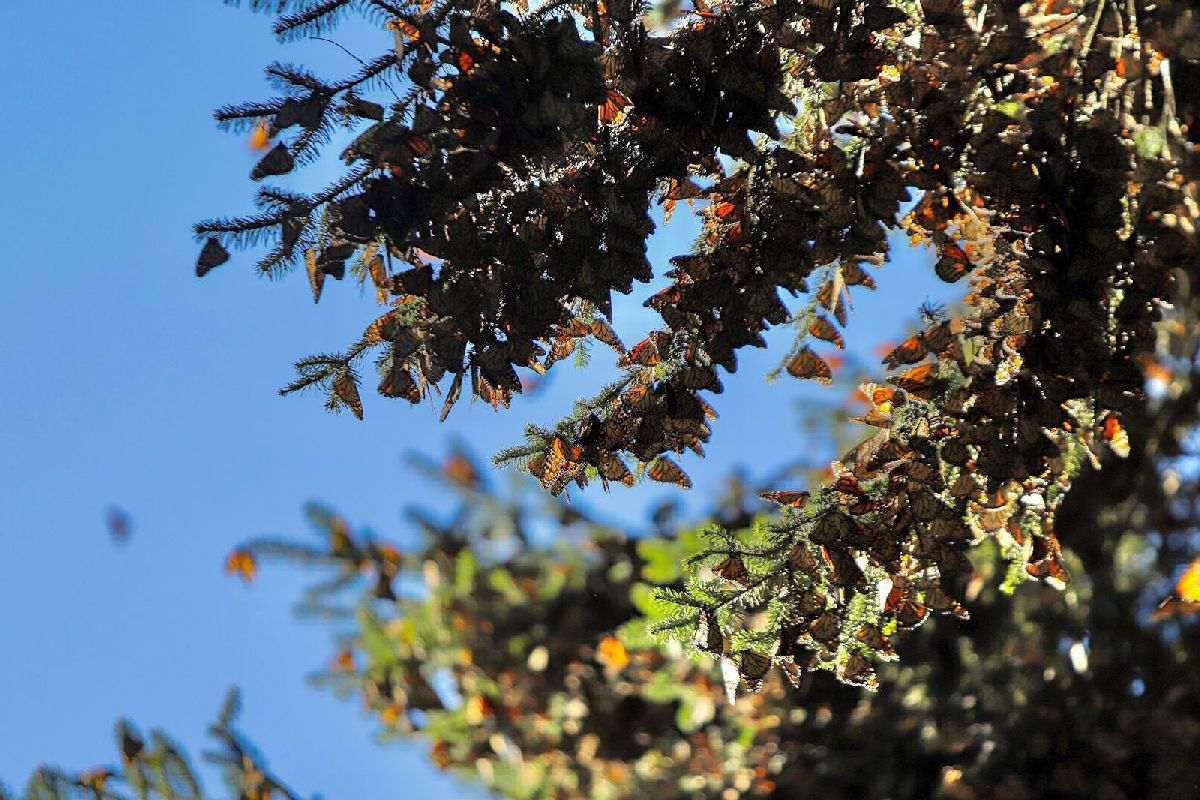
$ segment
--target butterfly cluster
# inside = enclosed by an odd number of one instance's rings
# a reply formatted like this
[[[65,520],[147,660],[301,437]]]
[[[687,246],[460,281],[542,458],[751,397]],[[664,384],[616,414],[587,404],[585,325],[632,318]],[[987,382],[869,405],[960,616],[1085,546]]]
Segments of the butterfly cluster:
[[[889,229],[935,248],[937,276],[970,284],[961,315],[927,314],[927,327],[888,354],[864,421],[880,431],[835,464],[832,481],[783,516],[766,544],[718,552],[678,635],[713,652],[719,636],[733,637],[746,608],[768,607],[771,626],[756,647],[732,652],[749,687],[772,665],[829,665],[850,683],[870,684],[872,657],[892,653],[886,637],[917,626],[933,611],[962,615],[969,547],[994,538],[1019,576],[1066,581],[1054,516],[1076,476],[1105,452],[1129,452],[1124,416],[1144,403],[1142,363],[1154,346],[1156,323],[1195,260],[1197,98],[1182,78],[1195,74],[1195,14],[1185,3],[1163,2],[1146,9],[1080,2],[1012,4],[806,0],[696,4],[663,32],[629,2],[520,6],[450,0],[418,6],[371,3],[385,17],[392,47],[356,75],[332,84],[292,66],[269,69],[284,96],[218,111],[221,122],[282,137],[253,170],[253,180],[284,174],[313,158],[339,118],[356,129],[343,178],[315,195],[263,186],[260,215],[201,223],[200,275],[222,265],[232,243],[276,242],[260,266],[273,272],[304,259],[315,300],[329,276],[370,281],[385,311],[347,352],[306,358],[288,391],[322,386],[330,407],[362,416],[361,362],[374,355],[380,394],[417,403],[444,390],[443,418],[465,390],[493,407],[510,406],[525,370],[542,374],[593,337],[613,349],[622,377],[552,429],[530,428],[528,442],[499,456],[524,467],[554,494],[595,481],[632,485],[640,475],[685,487],[691,482],[675,458],[688,450],[702,455],[715,416],[701,392],[719,392],[742,347],[762,347],[769,326],[796,323],[801,335],[782,369],[794,377],[831,383],[835,361],[820,350],[843,347],[852,287],[876,285],[866,268],[887,261]],[[693,251],[671,259],[668,287],[645,300],[663,326],[628,350],[611,326],[613,297],[655,277],[645,253],[655,202],[672,214],[683,201],[704,224]],[[334,1],[279,20],[279,31],[297,36],[321,30],[349,4]],[[810,297],[800,314],[788,310],[787,295]]]

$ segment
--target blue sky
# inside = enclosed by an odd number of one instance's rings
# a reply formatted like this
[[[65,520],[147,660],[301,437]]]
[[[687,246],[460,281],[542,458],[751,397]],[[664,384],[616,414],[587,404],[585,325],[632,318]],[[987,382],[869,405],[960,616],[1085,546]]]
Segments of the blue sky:
[[[114,4],[42,1],[9,4],[0,31],[0,69],[7,77],[7,109],[0,121],[0,222],[3,232],[0,355],[7,372],[0,398],[0,541],[5,557],[0,592],[0,781],[17,788],[40,761],[81,769],[113,760],[112,723],[121,715],[170,732],[196,754],[228,684],[244,690],[243,727],[300,792],[332,798],[463,797],[463,787],[428,766],[421,745],[377,746],[358,708],[304,684],[331,652],[326,630],[290,617],[305,576],[272,569],[248,590],[221,573],[222,559],[237,542],[263,534],[306,536],[301,506],[319,499],[385,536],[404,542],[403,505],[444,499],[403,464],[402,452],[416,448],[436,457],[457,437],[485,455],[517,440],[526,421],[550,423],[600,380],[563,364],[545,392],[502,413],[462,403],[440,429],[432,410],[364,394],[366,420],[328,415],[315,397],[278,397],[296,357],[346,344],[373,318],[374,303],[349,284],[330,284],[317,307],[301,274],[275,283],[256,277],[245,255],[197,282],[190,225],[200,218],[250,210],[252,160],[243,138],[217,132],[210,113],[219,104],[268,95],[260,70],[271,58],[294,60],[336,76],[356,64],[330,44],[277,45],[268,19],[209,0],[135,0]],[[732,464],[761,475],[806,446],[796,424],[795,404],[819,391],[787,380],[768,387],[763,378],[783,354],[749,353],[714,404],[721,415],[706,461],[684,460],[697,485],[685,502],[703,508]],[[928,254],[902,257],[877,275],[886,295],[858,292],[848,343],[864,352],[899,334],[924,298],[951,296],[930,278]],[[614,518],[631,519],[673,489],[651,486],[584,499]],[[680,219],[655,238],[651,251],[659,264],[689,245],[689,223]],[[104,515],[112,504],[128,510],[135,523],[130,543],[117,548],[105,534]],[[649,320],[634,304],[617,315],[626,342],[636,341]],[[337,37],[362,56],[388,45],[358,28]],[[772,338],[786,348],[787,331]]]

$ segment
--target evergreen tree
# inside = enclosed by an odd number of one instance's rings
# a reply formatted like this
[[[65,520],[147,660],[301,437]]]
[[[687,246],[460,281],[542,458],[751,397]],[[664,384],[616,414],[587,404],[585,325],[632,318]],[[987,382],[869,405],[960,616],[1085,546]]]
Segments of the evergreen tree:
[[[1196,611],[1200,611],[1195,434],[1200,405],[1196,230],[1200,87],[1200,11],[1179,0],[1048,0],[1023,4],[948,0],[766,0],[672,4],[562,2],[285,0],[251,5],[275,14],[281,38],[324,35],[350,13],[378,22],[387,48],[350,77],[330,81],[286,63],[267,69],[281,95],[217,112],[223,125],[252,133],[265,152],[251,178],[279,177],[319,158],[339,125],[353,131],[342,178],[314,194],[263,184],[256,215],[201,223],[200,276],[229,260],[228,246],[270,244],[258,269],[275,275],[303,263],[316,301],[329,277],[371,282],[382,312],[346,350],[303,359],[287,392],[321,389],[331,409],[362,415],[361,376],[374,364],[381,395],[413,402],[443,394],[443,419],[463,392],[505,408],[522,389],[518,369],[542,373],[595,339],[613,351],[621,377],[550,430],[536,427],[496,459],[532,474],[549,494],[541,508],[491,490],[484,471],[460,453],[434,470],[464,495],[463,512],[446,525],[419,514],[425,547],[410,553],[357,533],[337,515],[314,511],[320,545],[257,540],[231,556],[229,567],[251,578],[262,557],[302,558],[331,572],[305,602],[339,620],[339,650],[322,681],[361,698],[389,735],[422,735],[437,766],[462,770],[503,796],[516,797],[1194,797],[1200,786]],[[936,275],[969,288],[960,308],[923,310],[923,325],[861,386],[862,422],[878,431],[836,461],[827,480],[736,495],[697,530],[616,533],[558,499],[573,484],[691,483],[676,458],[709,440],[715,416],[701,393],[720,391],[743,346],[761,346],[768,326],[793,325],[798,335],[778,371],[829,384],[854,290],[872,289],[895,229],[936,250]],[[116,776],[137,796],[200,796],[186,764],[166,740],[147,748],[124,728],[122,774],[40,772],[27,796],[116,795]],[[228,712],[217,727],[238,797],[293,796],[231,730]],[[646,258],[646,237],[682,200],[703,222],[701,236],[664,271]],[[645,300],[662,326],[629,349],[612,326],[613,298],[659,276],[671,283]],[[540,543],[526,533],[533,517],[554,521],[568,547]]]
[[[715,415],[700,393],[720,391],[741,347],[762,345],[766,327],[792,323],[800,333],[782,368],[797,378],[829,382],[833,370],[814,342],[841,347],[851,287],[874,287],[865,267],[887,261],[889,229],[935,247],[940,278],[971,281],[960,315],[926,309],[926,326],[883,359],[894,374],[862,387],[872,406],[862,420],[879,431],[836,463],[832,481],[807,493],[776,492],[784,511],[753,544],[725,530],[707,548],[699,574],[684,590],[660,592],[677,610],[657,626],[690,647],[722,629],[748,684],[757,685],[759,661],[834,669],[845,682],[873,686],[876,649],[858,634],[914,630],[932,611],[966,618],[972,547],[993,542],[1008,565],[1005,588],[1031,577],[1062,586],[1068,579],[1055,520],[1074,480],[1108,453],[1126,457],[1139,422],[1156,411],[1144,392],[1146,369],[1193,369],[1190,328],[1196,258],[1198,18],[1188,3],[773,0],[769,2],[702,2],[653,19],[638,2],[422,2],[331,0],[254,4],[277,13],[276,32],[285,39],[328,32],[345,14],[361,13],[391,32],[387,51],[336,82],[283,63],[267,68],[282,96],[221,109],[218,120],[277,142],[253,170],[252,179],[281,175],[317,157],[339,121],[354,129],[343,178],[313,195],[263,185],[258,215],[202,223],[201,274],[227,259],[226,244],[274,243],[258,268],[274,274],[304,260],[316,300],[327,276],[369,278],[385,311],[347,351],[303,359],[288,392],[320,386],[332,408],[363,414],[359,375],[373,355],[381,394],[417,402],[446,386],[443,419],[464,390],[498,408],[522,390],[517,369],[542,373],[592,337],[616,350],[622,377],[550,430],[530,426],[526,442],[496,457],[531,472],[553,494],[592,482],[632,484],[641,476],[686,487],[691,481],[670,454],[702,450]],[[693,251],[671,259],[670,286],[645,300],[663,326],[628,351],[610,325],[613,297],[655,277],[645,252],[656,202],[668,213],[685,200],[704,221]],[[1066,546],[1087,549],[1096,534],[1084,531]],[[815,617],[804,610],[814,596],[825,604]],[[779,292],[806,298],[786,305]]]
[[[382,739],[421,737],[434,764],[509,798],[889,797],[894,798],[1191,798],[1200,776],[1193,754],[1200,720],[1200,680],[1194,667],[1200,636],[1172,604],[1152,614],[1156,595],[1174,576],[1178,520],[1140,498],[1138,471],[1088,471],[1067,506],[1072,531],[1096,528],[1105,546],[1064,556],[1075,576],[1064,591],[1037,585],[1004,594],[992,544],[982,545],[970,586],[971,622],[932,618],[895,645],[905,658],[883,662],[876,693],[845,685],[830,671],[765,676],[763,690],[728,701],[715,656],[692,657],[647,635],[648,624],[666,611],[651,589],[684,585],[680,562],[702,550],[706,530],[714,525],[752,540],[768,533],[770,510],[748,486],[734,482],[704,524],[664,534],[654,529],[619,532],[558,499],[493,488],[485,470],[460,451],[441,463],[419,462],[429,477],[453,488],[460,498],[455,510],[412,509],[407,517],[423,534],[423,545],[404,551],[323,508],[310,508],[315,541],[255,539],[230,555],[230,569],[252,579],[261,563],[284,558],[321,574],[297,610],[330,622],[335,647],[314,682],[361,703]],[[121,764],[72,773],[45,768],[30,782],[24,797],[198,798],[203,796],[184,758],[159,734],[148,748],[131,726],[117,728]],[[233,727],[233,698],[212,730],[223,748],[211,758],[224,767],[230,796],[255,800],[295,796]],[[878,653],[892,647],[881,630],[862,630],[863,639]],[[1196,484],[1180,485],[1178,498],[1194,500]],[[1192,566],[1180,588],[1199,580],[1200,566]],[[1134,452],[1126,463],[1146,466],[1144,455]]]

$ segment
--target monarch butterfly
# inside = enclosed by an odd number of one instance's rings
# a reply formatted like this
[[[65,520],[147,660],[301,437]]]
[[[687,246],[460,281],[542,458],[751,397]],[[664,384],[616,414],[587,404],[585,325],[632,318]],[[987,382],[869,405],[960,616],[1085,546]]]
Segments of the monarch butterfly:
[[[132,527],[132,521],[129,514],[121,508],[113,507],[109,509],[106,520],[106,524],[110,537],[119,544],[125,543],[129,538]]]
[[[237,575],[246,583],[250,583],[255,577],[257,570],[257,564],[253,556],[249,551],[239,549],[233,551],[225,561],[225,571],[229,574]]]
[[[816,570],[817,564],[816,558],[804,543],[800,542],[795,545],[788,555],[787,560],[790,567],[797,572],[805,574],[811,574]],[[825,607],[823,601],[821,607]]]
[[[914,396],[925,401],[932,399],[936,388],[936,364],[926,364],[891,378],[890,382]]]
[[[950,322],[944,322],[932,326],[921,334],[922,341],[929,352],[938,353],[944,351],[951,343],[953,336],[953,331]]]
[[[445,421],[452,408],[460,397],[463,381],[464,371],[455,372],[455,374],[443,405],[440,417],[441,422]],[[419,391],[418,393],[418,402],[419,400]]]
[[[741,656],[739,667],[740,677],[750,692],[758,692],[761,688],[765,678],[770,669],[772,661],[770,657],[755,651],[744,651]]]
[[[206,240],[197,262],[195,272],[197,277],[202,278],[213,269],[227,262],[230,258],[230,254],[217,238],[211,237]]]
[[[932,466],[926,463],[913,461],[908,463],[904,471],[910,484],[927,485],[936,484],[940,482],[940,476],[937,470]]]
[[[828,386],[832,381],[832,369],[829,364],[814,353],[809,347],[805,346],[800,349],[787,365],[786,370],[792,376],[801,379],[811,379]]]
[[[630,409],[635,412],[643,413],[650,410],[653,406],[655,397],[649,386],[642,384],[631,387],[623,396],[621,401]]]
[[[842,274],[844,283],[849,286],[860,285],[864,286],[869,289],[876,289],[876,283],[872,277],[858,264],[854,262],[844,262],[841,266]]]
[[[884,606],[884,611],[893,613],[899,625],[904,628],[913,629],[920,626],[929,616],[929,610],[927,606],[917,601],[916,598],[899,586],[894,586],[889,593]]]
[[[546,456],[539,454],[530,460],[526,468],[529,473],[541,481],[545,482],[548,466],[548,460]]]
[[[979,492],[979,488],[971,474],[963,471],[949,488],[950,494],[957,499],[964,499],[976,497]]]
[[[676,485],[684,489],[690,489],[692,485],[690,478],[675,462],[666,457],[659,457],[652,465],[647,474],[654,481]]]
[[[333,393],[336,398],[349,408],[354,416],[359,420],[363,420],[363,408],[355,379],[346,371],[340,375],[333,383]]]
[[[658,349],[652,339],[647,338],[635,346],[618,361],[617,368],[626,369],[636,364],[642,366],[654,366],[660,362]]]
[[[840,679],[851,685],[858,686],[877,686],[878,682],[875,671],[868,658],[860,651],[855,651],[842,666],[839,672]]]
[[[1180,614],[1194,615],[1200,612],[1200,559],[1195,559],[1187,569],[1176,584],[1174,593],[1163,601],[1158,607],[1152,616],[1152,620],[1157,621]]]
[[[583,458],[583,450],[577,445],[567,442],[560,437],[556,436],[552,442],[551,451],[558,461],[571,464],[580,462]]]
[[[848,549],[826,545],[821,545],[821,551],[830,573],[830,580],[834,585],[844,588],[853,588],[861,590],[866,586],[865,576]]]
[[[1053,533],[1034,536],[1032,551],[1026,566],[1027,573],[1036,578],[1045,580],[1053,585],[1064,585],[1069,582],[1069,574],[1061,564],[1061,551],[1057,538]]]
[[[816,338],[832,343],[839,349],[845,349],[845,344],[843,338],[828,318],[822,315],[817,315],[814,321],[808,330],[810,334]]]
[[[249,141],[249,146],[252,151],[259,152],[266,150],[270,145],[270,141],[269,124],[267,120],[261,120],[253,128]]]
[[[681,293],[678,285],[672,285],[655,294],[644,303],[646,307],[651,308],[657,311],[661,311],[671,306],[678,305],[681,301]]]
[[[786,507],[798,508],[803,507],[809,498],[809,492],[805,491],[797,491],[785,490],[783,491],[767,491],[760,494],[761,498],[769,502],[773,502]]]
[[[618,124],[625,118],[625,110],[630,104],[630,99],[618,91],[610,89],[607,94],[605,103],[598,110],[599,122],[606,124]]]
[[[967,275],[973,267],[965,251],[953,242],[948,242],[943,245],[940,257],[935,266],[935,272],[942,280],[951,283],[956,282]]]
[[[863,491],[858,480],[853,474],[848,473],[844,473],[836,479],[834,485],[835,491],[857,497],[863,496]]]
[[[367,260],[367,270],[376,288],[377,296],[377,302],[381,305],[387,302],[389,295],[389,287],[390,283],[385,260],[376,253],[373,257]]]
[[[1102,438],[1118,456],[1124,458],[1130,454],[1130,444],[1128,435],[1116,416],[1110,416],[1104,420],[1102,431]]]
[[[921,490],[910,495],[910,502],[914,513],[918,520],[927,522],[935,519],[941,514],[945,507],[932,492]]]
[[[719,577],[732,582],[744,585],[748,582],[749,573],[741,557],[736,554],[732,554],[723,560],[713,568],[713,573]]]
[[[726,201],[714,202],[711,207],[711,211],[718,219],[726,219],[736,212],[737,206],[733,203]]]
[[[394,31],[399,36],[414,42],[420,41],[420,32],[418,28],[405,20],[397,18],[388,22],[385,27]]]
[[[471,461],[461,455],[454,455],[445,461],[442,467],[442,473],[453,483],[463,487],[469,488],[478,486],[480,482],[480,476]]]
[[[603,320],[599,319],[594,319],[590,325],[590,331],[595,338],[619,353],[625,353],[625,348],[611,326]]]
[[[608,481],[615,481],[627,486],[632,486],[634,482],[633,475],[621,458],[605,450],[601,455],[599,469],[599,473],[606,486]]]
[[[305,251],[306,269],[313,297],[314,304],[318,304],[323,289],[323,285],[325,278],[325,273],[319,264],[317,251],[314,249],[309,249]]]
[[[840,626],[837,612],[831,609],[821,613],[809,626],[809,632],[813,639],[828,644],[836,640]]]
[[[901,365],[915,363],[923,359],[929,353],[922,335],[918,334],[911,337],[887,353],[883,359],[883,363],[891,370]]]
[[[544,362],[543,369],[548,369],[557,362],[567,357],[574,352],[578,343],[577,339],[563,335],[555,338],[551,345],[551,349]]]
[[[804,671],[803,667],[795,661],[794,657],[790,657],[779,660],[779,666],[781,671],[786,677],[791,685],[796,688],[800,688],[803,679]]]
[[[869,647],[874,650],[890,650],[890,645],[880,629],[877,625],[867,624],[860,628],[855,633],[855,638]]]
[[[696,633],[693,639],[693,644],[701,651],[716,655],[724,653],[724,635],[721,629],[715,612],[705,608],[699,616]]]
[[[630,657],[624,645],[614,637],[607,637],[598,644],[595,658],[597,662],[614,672],[618,672],[630,663]]]
[[[281,142],[268,151],[252,170],[250,176],[251,180],[258,181],[265,177],[287,174],[295,168],[295,162],[286,145]]]
[[[840,325],[844,327],[848,324],[848,319],[846,309],[846,303],[840,301],[840,289],[836,297],[834,292],[835,284],[833,280],[822,285],[818,292],[816,297],[818,304],[823,307],[831,310]]]
[[[388,331],[388,326],[398,318],[398,310],[393,310],[384,314],[369,325],[365,332],[363,337],[364,341],[370,344],[380,344],[392,338],[388,333],[395,333],[395,331]]]
[[[398,365],[394,365],[383,378],[378,387],[379,394],[391,398],[402,398],[414,404],[419,403],[421,399],[421,392],[419,387],[409,371]]]

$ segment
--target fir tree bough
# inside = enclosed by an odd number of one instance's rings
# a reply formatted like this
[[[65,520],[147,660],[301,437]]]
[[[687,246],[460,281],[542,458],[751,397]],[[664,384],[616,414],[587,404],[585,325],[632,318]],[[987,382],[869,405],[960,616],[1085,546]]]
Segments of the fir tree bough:
[[[1163,322],[1188,327],[1195,283],[1200,63],[1198,13],[1186,2],[1048,0],[1028,3],[855,0],[696,2],[668,25],[648,21],[646,5],[627,0],[544,3],[332,1],[255,4],[278,14],[276,30],[283,38],[324,34],[346,13],[360,13],[386,29],[386,51],[349,77],[329,82],[293,65],[268,68],[281,97],[219,110],[218,120],[235,129],[261,125],[278,141],[251,173],[254,180],[282,175],[316,158],[339,122],[358,133],[343,153],[345,176],[313,195],[264,184],[255,216],[202,222],[201,274],[223,263],[227,245],[272,244],[259,269],[274,274],[304,260],[316,300],[326,276],[369,278],[385,311],[346,352],[306,359],[289,391],[320,386],[333,407],[364,413],[358,386],[364,360],[374,357],[382,395],[418,402],[445,387],[444,417],[464,390],[499,408],[520,392],[519,370],[545,371],[590,337],[615,349],[623,377],[552,430],[530,429],[527,444],[504,452],[554,493],[591,482],[632,484],[638,474],[687,487],[691,482],[671,455],[702,450],[715,416],[700,392],[718,392],[744,346],[762,346],[766,328],[794,321],[803,333],[784,366],[795,377],[828,382],[832,369],[815,348],[839,344],[851,287],[874,285],[865,268],[888,260],[887,231],[899,229],[936,249],[939,278],[970,281],[961,315],[927,314],[927,326],[884,359],[892,374],[864,387],[877,433],[835,463],[833,479],[748,539],[720,531],[685,586],[660,596],[679,610],[659,627],[687,645],[728,657],[747,686],[759,686],[767,666],[834,669],[844,682],[874,686],[876,660],[893,655],[885,637],[917,628],[933,613],[968,615],[973,548],[988,542],[1008,560],[1006,589],[1029,577],[1062,586],[1069,577],[1058,532],[1070,485],[1109,452],[1126,456],[1147,412],[1146,369],[1167,359],[1190,374],[1196,353]],[[628,294],[657,274],[645,255],[656,203],[670,214],[681,200],[696,208],[704,228],[692,251],[671,259],[670,286],[645,300],[663,326],[627,350],[611,326],[613,291]],[[780,292],[810,297],[799,316],[790,312]]]

